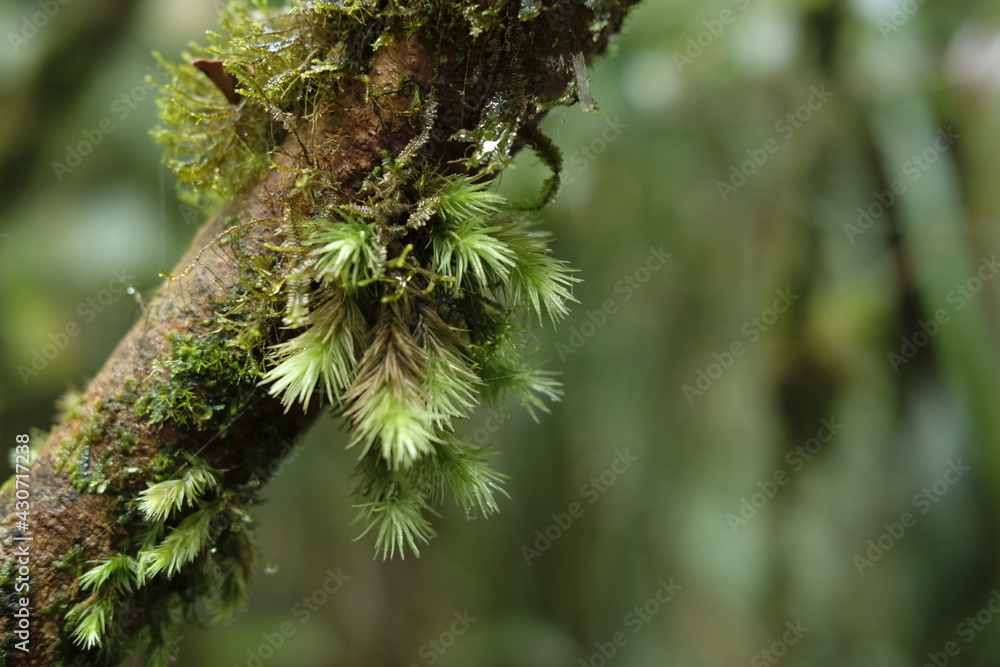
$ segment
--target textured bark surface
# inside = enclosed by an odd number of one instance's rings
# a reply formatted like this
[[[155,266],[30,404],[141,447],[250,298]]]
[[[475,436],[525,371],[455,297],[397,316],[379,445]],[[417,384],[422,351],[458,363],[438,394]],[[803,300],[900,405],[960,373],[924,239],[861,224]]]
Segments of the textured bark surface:
[[[211,317],[238,289],[250,258],[276,253],[267,247],[281,245],[276,231],[288,205],[295,175],[277,168],[202,228],[173,272],[176,276],[192,266],[183,277],[164,282],[141,319],[134,325],[86,391],[82,412],[101,410],[100,435],[85,454],[91,463],[111,460],[117,470],[146,470],[156,456],[179,445],[198,452],[214,467],[225,470],[224,484],[236,486],[255,476],[266,480],[268,465],[286,454],[295,438],[314,416],[294,409],[288,413],[260,387],[226,428],[196,433],[168,424],[151,428],[135,415],[135,402],[122,397],[142,395],[145,381],[172,352],[167,333],[206,335],[212,331]],[[345,195],[357,190],[385,153],[396,155],[424,128],[424,115],[414,111],[413,82],[435,93],[440,111],[427,149],[444,170],[469,147],[447,139],[458,129],[474,127],[488,90],[469,90],[464,83],[477,71],[480,80],[492,81],[499,68],[513,69],[531,95],[553,100],[563,94],[573,75],[566,71],[518,71],[505,46],[515,39],[520,50],[557,58],[582,52],[587,59],[602,48],[623,19],[621,12],[593,39],[588,27],[594,15],[585,4],[568,4],[557,20],[520,22],[512,15],[507,25],[477,38],[483,48],[471,50],[468,59],[458,60],[446,44],[467,35],[451,36],[433,45],[402,37],[374,53],[369,87],[345,88],[338,105],[298,132],[316,168],[323,170]],[[128,505],[145,486],[142,475],[122,475],[113,492],[81,493],[59,461],[59,443],[79,437],[80,429],[93,427],[77,416],[55,426],[32,465],[30,475],[31,508],[28,531],[18,529],[12,485],[0,494],[0,542],[4,565],[26,544],[30,574],[30,636],[28,654],[13,649],[15,597],[5,588],[0,599],[0,641],[10,665],[49,665],[75,651],[64,631],[64,613],[42,613],[60,599],[72,604],[83,598],[67,556],[77,563],[113,556],[130,543]],[[303,146],[291,135],[277,152],[279,165],[302,160]],[[238,241],[214,242],[234,217],[247,226]],[[535,113],[518,129],[520,137],[530,136],[543,114]],[[121,433],[131,434],[133,445],[127,453],[120,446]],[[90,653],[80,650],[78,664],[97,664]],[[273,322],[273,335],[280,333],[280,321]]]

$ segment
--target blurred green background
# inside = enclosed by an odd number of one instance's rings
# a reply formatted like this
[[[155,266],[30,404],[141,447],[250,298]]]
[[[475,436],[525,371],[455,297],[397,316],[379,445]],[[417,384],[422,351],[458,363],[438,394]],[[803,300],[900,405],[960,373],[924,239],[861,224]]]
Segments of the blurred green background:
[[[540,330],[540,356],[562,374],[566,397],[536,424],[516,408],[508,421],[485,412],[463,429],[474,442],[498,446],[497,467],[511,478],[498,517],[470,522],[452,505],[435,524],[439,534],[417,560],[373,562],[371,540],[355,542],[349,494],[354,459],[334,418],[322,419],[267,490],[259,510],[259,545],[267,565],[245,614],[224,627],[187,630],[178,663],[195,667],[433,665],[535,666],[994,665],[1000,663],[998,524],[1000,516],[1000,282],[997,271],[1000,152],[1000,6],[992,2],[921,3],[914,0],[749,0],[698,2],[647,0],[635,11],[612,51],[590,69],[599,113],[556,109],[543,124],[566,154],[565,188],[540,223],[557,234],[556,251],[582,272],[573,314],[557,328]],[[179,201],[149,134],[157,109],[143,77],[156,71],[154,49],[172,58],[215,24],[215,3],[192,0],[75,0],[0,4],[0,340],[0,435],[11,446],[16,433],[51,425],[55,400],[70,385],[85,386],[141,309],[114,279],[119,271],[139,293],[152,294],[202,221]],[[518,197],[535,193],[545,169],[524,154],[500,186]],[[48,343],[62,348],[25,382],[21,372]],[[66,147],[93,144],[75,167]]]

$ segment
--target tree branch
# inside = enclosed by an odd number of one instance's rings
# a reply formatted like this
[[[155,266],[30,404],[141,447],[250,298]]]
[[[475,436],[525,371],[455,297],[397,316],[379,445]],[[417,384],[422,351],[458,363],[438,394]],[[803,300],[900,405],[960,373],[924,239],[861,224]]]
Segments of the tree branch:
[[[288,218],[314,211],[316,197],[349,202],[388,156],[399,156],[419,143],[428,163],[443,173],[464,171],[478,144],[470,134],[465,141],[450,140],[458,131],[474,132],[502,85],[530,102],[508,130],[515,139],[508,150],[545,143],[536,127],[549,104],[571,101],[582,76],[578,54],[589,60],[618,28],[631,2],[610,3],[595,16],[594,3],[563,2],[535,17],[517,16],[517,6],[483,2],[474,9],[492,17],[474,39],[449,22],[441,35],[426,27],[410,33],[403,18],[372,11],[361,20],[373,36],[389,34],[370,54],[369,66],[357,76],[338,80],[337,102],[300,121],[273,153],[273,166],[262,180],[243,188],[201,231],[140,320],[125,337],[83,395],[38,450],[23,485],[12,479],[0,492],[3,567],[0,571],[0,665],[114,664],[140,643],[156,658],[170,654],[171,634],[183,618],[196,614],[199,600],[238,604],[254,563],[245,543],[248,505],[318,410],[285,409],[247,369],[260,367],[264,351],[287,336],[279,311],[248,306],[267,296],[261,274],[289,261]],[[86,585],[81,576],[119,554],[135,553],[137,544],[156,541],[142,503],[149,485],[168,479],[195,487],[202,462],[208,467],[214,516],[204,527],[213,551],[186,567],[183,557],[165,571],[170,576],[151,576],[158,566],[139,560],[148,573],[114,583],[113,564],[106,569],[112,583]],[[250,347],[222,324],[235,318],[254,319],[242,329],[259,337]],[[101,645],[81,646],[80,620],[100,626]],[[306,199],[297,183],[304,169],[326,175]],[[97,612],[110,594],[116,602],[106,618]],[[186,414],[170,410],[188,399],[196,408]],[[182,522],[168,522],[166,529],[179,533],[192,514]]]

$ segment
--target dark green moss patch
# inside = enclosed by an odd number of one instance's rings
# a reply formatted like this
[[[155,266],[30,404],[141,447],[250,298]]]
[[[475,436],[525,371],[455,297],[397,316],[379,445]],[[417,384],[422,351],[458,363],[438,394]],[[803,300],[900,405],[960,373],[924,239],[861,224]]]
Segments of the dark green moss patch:
[[[256,364],[248,353],[223,335],[213,334],[202,338],[170,332],[167,336],[172,345],[172,355],[144,384],[144,392],[136,404],[136,416],[152,425],[167,424],[201,430],[225,425],[245,403],[257,384],[259,377]]]

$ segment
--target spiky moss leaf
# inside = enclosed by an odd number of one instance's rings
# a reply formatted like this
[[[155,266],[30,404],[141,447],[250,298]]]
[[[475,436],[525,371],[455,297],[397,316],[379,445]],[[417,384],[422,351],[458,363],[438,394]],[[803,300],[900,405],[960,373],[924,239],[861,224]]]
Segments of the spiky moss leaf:
[[[352,292],[365,285],[383,276],[384,252],[376,243],[376,232],[374,223],[361,221],[346,212],[341,212],[342,221],[332,222],[324,220],[314,220],[314,229],[308,237],[309,244],[319,246],[310,251],[310,255],[316,257],[315,272],[318,276],[334,280],[338,284]]]
[[[243,497],[246,489],[231,489],[217,495],[183,521],[163,539],[166,528],[162,522],[146,522],[134,543],[138,556],[129,563],[135,573],[136,585],[132,596],[122,597],[119,590],[108,587],[109,577],[93,597],[106,601],[106,616],[112,611],[122,618],[121,624],[110,624],[101,641],[108,646],[125,647],[128,652],[140,650],[146,654],[144,665],[169,664],[175,654],[177,633],[184,619],[200,622],[203,612],[214,613],[213,619],[217,621],[229,616],[244,605],[249,589],[249,582],[257,565],[256,552],[250,534],[252,523],[249,513],[240,505],[234,504],[234,499]],[[157,604],[149,606],[143,601],[143,625],[132,627],[135,616],[131,609],[138,599],[155,599]],[[89,600],[78,606],[75,617],[80,617],[94,601]],[[123,630],[129,630],[125,636],[119,637]]]
[[[546,244],[549,235],[530,231],[523,225],[512,225],[501,230],[497,235],[498,240],[504,243],[516,257],[514,268],[511,272],[509,285],[505,286],[511,302],[530,304],[539,321],[542,321],[542,306],[554,324],[568,314],[567,302],[576,302],[570,290],[574,283],[580,282],[579,278],[574,277],[566,262],[553,258]]]
[[[223,620],[245,607],[250,588],[250,582],[258,565],[257,550],[253,542],[250,515],[242,510],[233,512],[231,527],[222,533],[217,541],[217,551],[209,554],[209,562],[213,572],[210,578],[215,587],[211,597],[217,604],[214,616],[215,621]]]
[[[363,453],[377,443],[382,457],[394,468],[409,467],[432,450],[437,437],[424,401],[415,397],[402,395],[394,386],[382,385],[354,405],[350,415],[356,418],[354,439],[350,446],[363,442]]]
[[[179,640],[179,629],[185,619],[185,601],[179,593],[166,594],[166,599],[154,607],[145,607],[145,613],[150,622],[133,635],[134,650],[140,650],[139,664],[145,667],[166,667],[176,662]]]
[[[503,228],[499,225],[486,225],[482,220],[466,220],[459,224],[437,229],[433,240],[434,258],[434,270],[440,274],[453,277],[456,285],[462,285],[467,273],[471,273],[480,289],[505,281],[514,267],[516,258],[512,250],[496,236]]]
[[[166,519],[174,512],[182,507],[189,498],[190,488],[185,479],[172,479],[154,484],[141,492],[139,498],[139,509],[147,520],[161,521]]]
[[[442,223],[434,227],[432,241],[434,270],[440,274],[453,277],[456,289],[461,285],[466,272],[471,272],[478,283],[479,288],[485,288],[498,281],[505,279],[513,265],[513,253],[492,235],[502,229],[497,223],[497,214],[506,203],[503,197],[488,190],[486,183],[478,183],[468,177],[458,177],[451,179],[444,179],[435,196],[437,209]]]
[[[317,387],[325,389],[327,401],[335,404],[339,397],[339,388],[346,385],[353,369],[352,355],[343,335],[337,334],[324,344],[322,332],[311,329],[274,347],[275,359],[281,361],[262,378],[262,383],[272,383],[268,393],[280,397],[286,412],[298,402],[306,410]]]
[[[460,176],[448,179],[437,179],[431,187],[437,186],[437,208],[447,224],[458,226],[469,221],[475,221],[493,217],[505,207],[506,201],[503,196],[489,190],[490,182],[476,182],[472,177]]]
[[[402,487],[396,486],[377,499],[356,505],[359,511],[355,523],[362,522],[367,525],[357,539],[362,539],[376,528],[376,556],[380,551],[383,558],[394,557],[398,550],[401,557],[405,557],[405,551],[408,547],[415,555],[419,556],[418,542],[426,544],[434,537],[435,533],[429,521],[424,515],[424,511],[433,512],[423,498]]]
[[[113,603],[102,599],[95,595],[74,607],[67,615],[67,623],[74,628],[71,636],[76,643],[85,649],[90,649],[96,646],[101,646],[104,640],[106,629],[112,620],[114,611]]]
[[[272,348],[272,358],[277,364],[262,377],[261,384],[272,384],[268,392],[279,397],[287,410],[296,403],[301,403],[306,409],[316,388],[325,390],[327,403],[335,405],[340,403],[342,394],[350,385],[357,365],[356,350],[364,333],[364,319],[354,299],[341,290],[331,288],[332,298],[310,315],[311,324],[304,332]]]
[[[206,548],[210,537],[212,520],[217,512],[207,507],[195,511],[187,517],[177,526],[171,529],[164,540],[151,550],[142,553],[141,568],[141,576],[147,580],[163,572],[169,578],[178,572],[183,566],[192,561]]]
[[[425,354],[411,336],[393,307],[387,307],[376,326],[372,342],[358,366],[358,372],[353,384],[343,397],[348,407],[343,414],[350,420],[354,433],[351,445],[363,444],[362,455],[377,443],[384,457],[392,467],[409,466],[418,458],[431,450],[435,438],[432,417],[428,407],[428,395],[421,383],[422,369],[426,362]]]
[[[152,485],[140,493],[139,508],[146,520],[151,522],[164,521],[184,506],[193,506],[207,491],[218,487],[218,471],[210,467],[204,459],[186,451],[182,452],[187,464],[181,469],[179,478],[164,480]]]
[[[110,558],[92,562],[96,564],[79,578],[79,583],[83,589],[96,592],[108,583],[116,592],[123,593],[131,591],[136,584],[139,570],[139,564],[137,560],[126,554],[118,554]]]
[[[351,421],[356,435],[351,444],[363,443],[362,456],[375,444],[392,469],[408,467],[433,450],[434,444],[440,442],[439,429],[451,430],[451,419],[467,417],[476,404],[476,389],[479,381],[456,346],[461,340],[433,311],[425,309],[414,317],[418,323],[412,336],[395,313],[388,309],[377,327],[375,338],[360,365],[357,380],[344,397],[350,406],[344,413]]]
[[[564,261],[553,259],[546,244],[547,236],[530,230],[522,217],[502,214],[507,202],[502,197],[486,190],[484,185],[467,178],[457,178],[454,183],[441,187],[438,207],[443,223],[435,227],[432,241],[434,270],[443,275],[455,277],[455,290],[465,285],[467,289],[496,289],[507,294],[509,307],[516,310],[523,305],[530,306],[541,321],[543,305],[553,323],[569,314],[565,302],[574,300],[570,290],[573,283],[578,282]],[[471,273],[477,285],[468,285],[465,280],[466,273]]]
[[[487,348],[478,348],[474,353],[478,373],[483,382],[482,396],[501,412],[506,412],[506,400],[509,395],[525,408],[533,419],[537,421],[537,411],[549,412],[548,402],[557,402],[562,398],[561,385],[555,378],[558,374],[552,371],[547,371],[529,361],[530,355],[523,350],[524,344],[515,333],[509,333]]]
[[[384,557],[392,557],[398,549],[402,556],[408,546],[419,556],[417,542],[427,542],[434,534],[426,514],[436,515],[435,507],[442,503],[447,490],[468,515],[475,509],[485,516],[497,510],[495,499],[497,493],[506,495],[501,486],[504,476],[492,470],[484,461],[492,452],[467,445],[452,434],[441,432],[433,451],[415,465],[405,469],[390,469],[385,460],[373,453],[365,456],[359,464],[356,474],[361,481],[356,495],[364,502],[356,506],[359,511],[354,523],[365,523],[360,537],[376,532],[376,550]]]
[[[508,495],[501,485],[507,477],[491,468],[486,462],[492,451],[486,448],[476,448],[451,435],[442,446],[437,447],[434,456],[428,457],[428,463],[421,484],[429,490],[431,504],[438,505],[443,502],[445,488],[449,489],[457,504],[465,510],[467,517],[471,517],[474,510],[485,516],[498,511],[495,494]]]
[[[420,344],[426,360],[422,383],[428,396],[429,407],[433,412],[438,427],[451,429],[451,419],[468,417],[478,404],[478,389],[482,382],[472,370],[464,352],[465,346],[458,333],[450,327],[432,310],[426,309],[421,312],[414,338]]]

